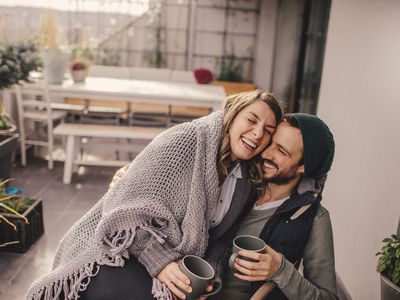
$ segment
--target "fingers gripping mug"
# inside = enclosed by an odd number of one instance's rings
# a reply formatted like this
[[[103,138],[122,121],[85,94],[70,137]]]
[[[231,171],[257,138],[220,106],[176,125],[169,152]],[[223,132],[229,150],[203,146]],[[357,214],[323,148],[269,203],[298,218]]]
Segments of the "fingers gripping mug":
[[[265,242],[261,239],[257,237],[249,235],[241,235],[236,237],[235,237],[233,241],[232,253],[229,259],[229,267],[233,270],[235,270],[234,266],[234,262],[237,256],[238,256],[242,259],[249,261],[255,261],[251,259],[246,257],[242,257],[238,254],[240,250],[244,250],[252,252],[259,253],[264,252],[266,248],[266,246]]]
[[[182,272],[186,274],[189,278],[191,283],[192,291],[191,293],[186,293],[188,292],[181,290],[186,295],[186,299],[192,300],[193,299],[197,299],[200,297],[206,297],[215,294],[221,290],[222,284],[222,280],[218,277],[214,278],[215,272],[212,267],[208,262],[201,258],[197,256],[191,255],[186,255],[182,260],[180,264],[180,268]],[[205,292],[207,287],[209,284],[213,285],[213,291],[209,292]]]

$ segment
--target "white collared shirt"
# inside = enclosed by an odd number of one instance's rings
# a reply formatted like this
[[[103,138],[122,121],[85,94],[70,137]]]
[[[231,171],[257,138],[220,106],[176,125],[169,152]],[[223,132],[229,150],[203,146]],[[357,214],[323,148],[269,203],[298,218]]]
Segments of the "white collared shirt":
[[[237,179],[242,178],[242,174],[240,166],[240,163],[237,163],[232,169],[231,171],[225,179],[222,185],[218,201],[216,205],[209,221],[209,227],[211,228],[215,227],[220,224],[223,218],[226,214],[231,204],[236,185]]]

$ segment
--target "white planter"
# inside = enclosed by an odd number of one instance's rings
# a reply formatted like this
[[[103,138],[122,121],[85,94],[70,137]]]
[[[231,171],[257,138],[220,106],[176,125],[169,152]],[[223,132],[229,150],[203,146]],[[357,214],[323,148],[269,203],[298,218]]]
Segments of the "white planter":
[[[69,59],[69,54],[64,52],[57,52],[45,51],[41,55],[43,62],[43,76],[45,81],[50,84],[59,84],[63,82],[65,71],[66,71]]]
[[[85,69],[81,70],[71,70],[71,75],[73,79],[73,81],[77,83],[82,82],[84,82],[88,74],[88,69]]]

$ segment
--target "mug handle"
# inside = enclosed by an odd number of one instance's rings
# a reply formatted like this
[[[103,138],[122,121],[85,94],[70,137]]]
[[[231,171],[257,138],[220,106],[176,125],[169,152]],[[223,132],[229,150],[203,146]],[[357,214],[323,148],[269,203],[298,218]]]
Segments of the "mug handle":
[[[213,295],[217,293],[221,290],[222,286],[222,281],[220,277],[218,276],[216,277],[209,282],[213,285],[213,290],[210,292],[205,293],[198,297],[207,297]]]
[[[235,271],[234,264],[235,260],[238,255],[238,253],[232,253],[229,259],[229,267],[234,271]]]

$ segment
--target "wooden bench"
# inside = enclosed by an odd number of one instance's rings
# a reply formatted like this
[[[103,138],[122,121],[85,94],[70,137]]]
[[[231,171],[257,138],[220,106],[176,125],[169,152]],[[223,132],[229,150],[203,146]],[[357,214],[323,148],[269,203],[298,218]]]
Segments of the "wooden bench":
[[[75,158],[75,150],[80,144],[81,137],[117,138],[150,141],[155,137],[165,130],[165,128],[137,127],[107,125],[85,124],[77,124],[61,123],[54,130],[54,134],[68,137],[67,138],[65,162],[64,167],[63,181],[66,185],[71,183],[72,172],[74,165],[86,165],[109,166],[123,166],[128,162],[116,160],[117,161],[105,160],[91,161]],[[137,150],[133,145],[129,145],[130,149]]]

